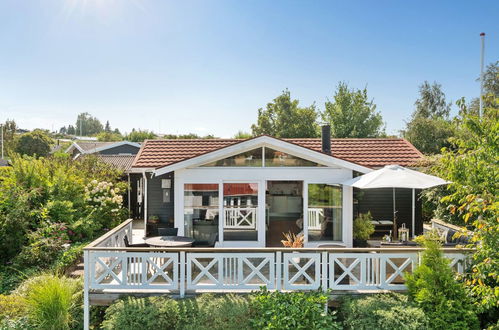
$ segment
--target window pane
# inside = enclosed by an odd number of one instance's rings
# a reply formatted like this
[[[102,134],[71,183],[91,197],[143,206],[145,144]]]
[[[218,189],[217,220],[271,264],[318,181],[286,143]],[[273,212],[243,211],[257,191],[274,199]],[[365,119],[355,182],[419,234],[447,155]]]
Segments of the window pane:
[[[265,166],[268,167],[315,167],[324,166],[317,163],[297,157],[291,155],[283,152],[279,151],[266,147],[265,150]]]
[[[342,187],[340,186],[321,184],[308,184],[308,241],[342,241]]]
[[[262,167],[262,148],[258,148],[253,150],[236,155],[223,159],[219,160],[203,165],[203,167],[217,167],[221,166],[236,167]]]
[[[223,202],[224,206],[224,240],[229,241],[254,241],[258,240],[257,222],[258,212],[258,183],[224,183],[224,198]]]
[[[184,216],[185,236],[195,238],[196,244],[212,246],[217,239],[219,218],[218,200],[219,196],[218,188],[218,184],[184,184]]]

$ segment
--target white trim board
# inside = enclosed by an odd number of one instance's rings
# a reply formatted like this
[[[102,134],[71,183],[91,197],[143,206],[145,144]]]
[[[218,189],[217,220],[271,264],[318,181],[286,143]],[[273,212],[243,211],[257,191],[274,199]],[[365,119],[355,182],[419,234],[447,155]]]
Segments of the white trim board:
[[[260,147],[268,147],[308,160],[324,165],[331,168],[344,168],[362,173],[367,173],[372,171],[372,169],[325,154],[291,143],[267,136],[262,136],[238,143],[210,152],[173,164],[162,167],[155,170],[155,176],[182,169],[200,166],[207,163],[228,157]],[[295,169],[303,169],[303,166]]]

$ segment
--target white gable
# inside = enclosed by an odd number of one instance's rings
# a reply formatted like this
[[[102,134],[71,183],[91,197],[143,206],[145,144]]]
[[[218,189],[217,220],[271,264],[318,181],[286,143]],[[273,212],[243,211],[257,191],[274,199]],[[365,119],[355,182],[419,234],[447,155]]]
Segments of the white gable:
[[[160,175],[180,169],[197,167],[222,159],[258,148],[263,147],[267,147],[325,166],[331,168],[345,168],[363,173],[367,173],[373,170],[366,167],[331,156],[300,146],[271,137],[267,136],[263,136],[248,140],[195,157],[173,164],[155,170],[155,175]]]

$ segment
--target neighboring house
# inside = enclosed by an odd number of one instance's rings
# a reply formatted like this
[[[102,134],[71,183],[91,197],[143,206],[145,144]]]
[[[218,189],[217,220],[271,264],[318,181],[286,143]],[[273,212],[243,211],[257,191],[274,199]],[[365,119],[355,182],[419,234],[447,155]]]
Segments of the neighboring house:
[[[140,143],[130,142],[131,141],[108,142],[82,142],[76,141],[71,146],[66,149],[66,153],[70,153],[73,159],[76,159],[82,155],[90,154],[103,155],[136,155],[140,148]]]
[[[0,167],[3,167],[10,166],[9,162],[7,160],[0,158]]]
[[[422,154],[404,139],[393,138],[365,139],[329,139],[327,132],[323,139],[282,139],[266,136],[243,139],[147,140],[142,146],[129,172],[133,193],[131,197],[132,213],[135,217],[147,220],[157,216],[163,225],[178,228],[178,234],[195,238],[198,243],[214,243],[222,247],[250,247],[281,246],[282,232],[304,233],[306,248],[328,243],[351,247],[353,218],[359,213],[370,211],[376,220],[393,220],[392,189],[382,189],[358,191],[340,184],[355,176],[389,164],[413,166],[423,158]],[[404,223],[411,229],[411,189],[397,189],[398,225]],[[422,232],[421,203],[416,204],[416,234]]]

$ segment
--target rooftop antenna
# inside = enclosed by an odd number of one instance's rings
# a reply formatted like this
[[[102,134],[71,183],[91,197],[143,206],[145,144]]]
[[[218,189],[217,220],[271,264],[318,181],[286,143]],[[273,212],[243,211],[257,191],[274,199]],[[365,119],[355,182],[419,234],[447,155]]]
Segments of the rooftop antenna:
[[[479,117],[481,117],[483,113],[483,82],[484,78],[483,76],[484,62],[485,34],[483,31],[481,34],[480,32],[481,42],[481,46],[480,67],[480,89],[479,110]]]

